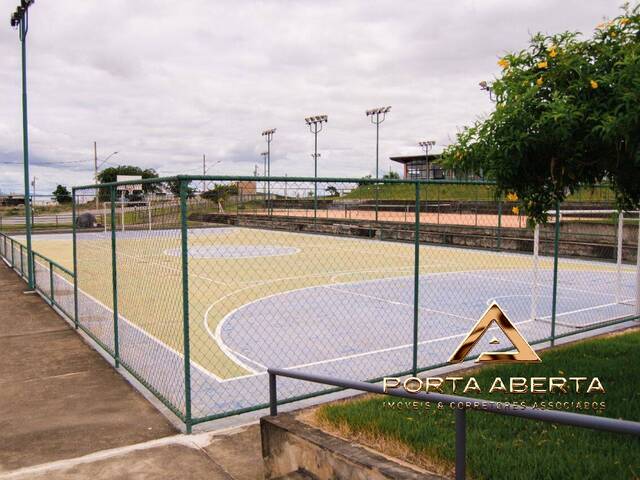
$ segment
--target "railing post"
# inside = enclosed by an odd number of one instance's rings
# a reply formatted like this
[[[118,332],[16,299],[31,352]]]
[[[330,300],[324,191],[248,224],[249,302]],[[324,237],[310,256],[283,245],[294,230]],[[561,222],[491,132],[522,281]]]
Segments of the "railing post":
[[[455,410],[455,448],[456,452],[455,461],[455,480],[464,480],[466,475],[466,410],[462,408]]]
[[[50,295],[51,305],[55,304],[54,286],[53,275],[53,265],[51,261],[49,261],[49,269]]]
[[[108,189],[110,190],[111,216],[111,241],[112,287],[114,334],[114,354],[115,368],[118,368],[120,364],[119,351],[119,325],[118,302],[117,271],[116,229],[115,218],[115,208],[116,194],[115,187],[112,186]],[[98,195],[99,190],[95,192]]]
[[[415,182],[415,204],[414,247],[414,300],[413,323],[413,345],[412,368],[413,375],[417,376],[418,350],[418,333],[419,305],[419,287],[420,265],[420,180]]]
[[[188,265],[188,234],[187,217],[188,213],[187,208],[188,182],[178,177],[180,192],[180,210],[181,232],[181,252],[182,274],[182,292],[183,314],[183,343],[184,365],[185,405],[185,416],[184,420],[187,434],[192,432],[191,401],[190,348],[189,317],[189,296]]]
[[[559,239],[560,229],[560,220],[561,222],[559,202],[557,200],[556,205],[556,210],[554,240],[554,254],[553,277],[552,307],[551,328],[551,346],[554,346],[555,342],[556,319],[557,299],[558,268]]]
[[[76,218],[77,214],[76,209],[76,193],[75,189],[72,189],[72,249],[73,263],[74,285],[74,319],[75,327],[77,330],[79,326],[78,291],[78,273],[77,250],[77,231]]]
[[[277,392],[276,375],[270,372],[269,373],[269,394],[270,416],[277,416]]]

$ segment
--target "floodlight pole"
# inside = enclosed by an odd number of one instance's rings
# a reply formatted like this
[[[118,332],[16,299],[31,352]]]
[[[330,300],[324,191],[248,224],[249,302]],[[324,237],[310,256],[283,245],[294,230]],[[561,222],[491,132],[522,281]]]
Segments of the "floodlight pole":
[[[277,129],[273,128],[262,132],[262,136],[266,137],[267,145],[267,153],[266,157],[267,163],[267,178],[271,177],[270,176],[270,145],[274,134]],[[270,203],[270,180],[267,180],[267,202],[268,212],[270,216],[272,211]]]
[[[376,125],[376,164],[375,177],[377,181],[379,178],[379,127],[382,122],[386,119],[386,114],[391,110],[391,106],[383,107],[368,110],[366,112],[366,116],[370,118],[372,124]],[[376,183],[376,194],[375,217],[376,223],[378,220],[378,186]]]
[[[267,160],[268,152],[265,151],[265,152],[260,153],[263,158],[263,177],[267,178]],[[266,180],[263,185],[263,193],[266,200],[267,189]]]
[[[327,115],[318,115],[305,118],[305,122],[309,127],[311,133],[314,134],[314,152],[313,156],[314,160],[314,219],[317,219],[317,204],[318,200],[317,191],[317,184],[318,170],[317,163],[319,154],[318,153],[318,141],[317,143],[318,134],[323,128],[323,123],[327,123],[328,119]]]
[[[429,180],[429,160],[428,155],[430,150],[435,146],[436,142],[432,140],[428,140],[430,141],[421,141],[417,144],[424,149],[425,153],[425,158],[427,170],[427,180]]]
[[[24,190],[25,220],[27,251],[28,272],[27,277],[29,290],[34,290],[34,275],[31,232],[32,228],[31,215],[31,203],[29,169],[28,134],[26,63],[26,39],[28,31],[28,9],[33,4],[33,0],[22,0],[20,4],[12,15],[10,23],[12,27],[17,27],[19,32],[19,37],[21,44],[22,91],[23,129],[23,153],[24,175]]]

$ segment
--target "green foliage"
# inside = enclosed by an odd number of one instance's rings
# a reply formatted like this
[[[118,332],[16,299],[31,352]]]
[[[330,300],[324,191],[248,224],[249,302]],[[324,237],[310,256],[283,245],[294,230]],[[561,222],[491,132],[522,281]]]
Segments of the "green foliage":
[[[65,186],[61,185],[57,185],[56,189],[52,193],[55,199],[58,204],[66,204],[71,203],[72,199],[71,195],[69,191]]]
[[[140,167],[127,165],[118,165],[120,166],[106,168],[98,173],[97,177],[99,183],[106,183],[117,182],[117,175],[135,175],[140,176],[144,179],[160,177],[154,169],[141,169]],[[160,191],[160,183],[147,183],[142,185],[144,193],[154,193]],[[99,193],[99,197],[101,201],[109,201],[109,189],[102,188]]]
[[[383,175],[383,179],[396,179],[396,180],[400,179],[400,175],[397,172],[391,171]]]
[[[339,197],[340,195],[338,190],[335,186],[331,185],[328,185],[325,190],[330,197]]]
[[[640,439],[625,435],[617,435],[580,428],[562,426],[482,412],[468,412],[467,417],[467,459],[470,478],[523,480],[544,479],[636,478],[640,472]],[[466,378],[473,375],[481,385],[490,385],[494,378],[570,376],[579,371],[581,376],[597,376],[603,383],[607,393],[580,394],[571,389],[567,394],[507,394],[497,393],[468,395],[497,401],[522,402],[560,401],[565,402],[606,402],[606,408],[600,416],[640,421],[640,394],[637,388],[640,373],[637,369],[621,368],[620,359],[629,365],[637,365],[640,360],[640,332],[635,331],[627,334],[590,340],[542,352],[542,364],[505,364],[485,367],[462,375]],[[452,409],[437,410],[433,403],[430,409],[407,410],[401,411],[383,407],[383,402],[403,400],[381,395],[324,406],[319,412],[320,418],[354,433],[365,433],[372,438],[397,440],[408,450],[437,464],[452,467],[455,457],[454,430],[455,421]],[[594,410],[576,412],[593,415]],[[452,393],[448,382],[445,393]]]
[[[238,195],[238,185],[235,183],[231,184],[215,184],[213,188],[203,193],[202,196],[203,198],[217,202],[226,200],[229,196],[234,195]]]
[[[371,185],[371,183],[369,182],[358,182],[358,184],[356,185],[360,186]],[[361,178],[365,179],[371,179],[372,177],[371,175],[367,175]]]
[[[166,182],[166,188],[176,197],[180,195],[180,182],[177,180]],[[187,198],[193,198],[195,195],[195,188],[191,187],[187,184]]]
[[[592,38],[582,40],[578,34],[568,32],[551,36],[535,35],[526,50],[506,55],[499,63],[503,68],[501,76],[488,86],[496,98],[496,109],[489,116],[462,131],[454,144],[445,150],[443,158],[446,165],[459,171],[477,173],[482,169],[487,178],[495,180],[501,193],[515,192],[533,222],[546,221],[546,212],[582,186],[608,181],[614,190],[618,207],[626,209],[636,208],[640,202],[640,8],[624,6],[624,14],[598,27]]]

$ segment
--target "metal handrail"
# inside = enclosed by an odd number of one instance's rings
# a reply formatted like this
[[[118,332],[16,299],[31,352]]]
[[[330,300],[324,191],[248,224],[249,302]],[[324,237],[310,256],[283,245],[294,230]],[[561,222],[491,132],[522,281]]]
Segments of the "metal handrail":
[[[416,400],[453,405],[455,409],[455,429],[456,447],[455,476],[456,480],[464,480],[466,467],[466,410],[470,409],[503,415],[517,417],[602,431],[640,436],[640,422],[624,420],[560,411],[535,409],[530,407],[506,408],[496,402],[483,399],[427,392],[410,393],[404,390],[385,392],[383,386],[360,381],[344,380],[322,375],[313,374],[279,368],[269,368],[267,371],[269,379],[269,403],[271,416],[277,416],[277,392],[276,377],[278,376],[343,388]]]

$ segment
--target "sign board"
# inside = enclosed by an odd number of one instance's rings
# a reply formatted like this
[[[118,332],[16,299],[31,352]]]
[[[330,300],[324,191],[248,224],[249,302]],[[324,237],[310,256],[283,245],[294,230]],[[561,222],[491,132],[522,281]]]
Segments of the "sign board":
[[[123,191],[133,192],[136,191],[143,191],[142,184],[131,184],[127,185],[118,185],[116,190]],[[142,179],[142,176],[136,175],[117,175],[116,181],[119,182],[125,181],[140,180]]]

